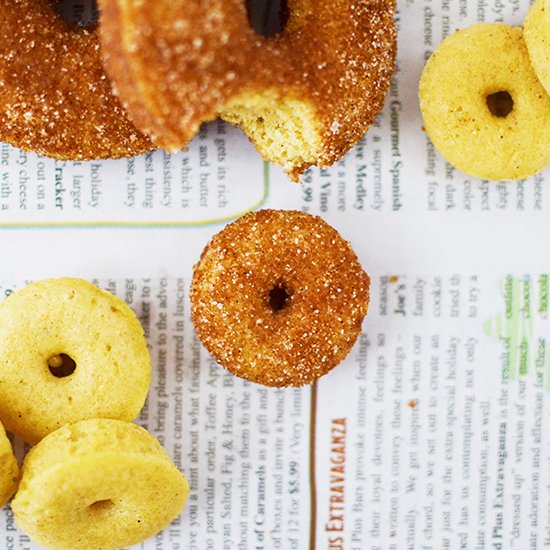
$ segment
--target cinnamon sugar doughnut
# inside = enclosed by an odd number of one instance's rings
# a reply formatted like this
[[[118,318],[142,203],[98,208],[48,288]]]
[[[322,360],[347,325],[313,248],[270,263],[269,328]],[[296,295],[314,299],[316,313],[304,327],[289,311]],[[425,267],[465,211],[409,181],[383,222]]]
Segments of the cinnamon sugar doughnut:
[[[365,132],[381,109],[394,67],[396,33],[393,19],[395,0],[291,0],[288,5],[288,22],[283,32],[269,38],[258,35],[250,28],[245,0],[169,0],[153,2],[136,2],[128,0],[98,0],[101,11],[101,36],[106,65],[134,122],[153,139],[155,144],[167,150],[178,150],[190,141],[202,123],[218,116],[240,125],[266,159],[283,166],[294,179],[312,165],[330,165],[343,155]]]
[[[94,419],[67,425],[48,435],[29,451],[24,463],[21,484],[12,506],[18,525],[36,542],[49,548],[68,550],[113,550],[133,545],[153,535],[168,525],[183,509],[189,490],[189,484],[173,463],[156,438],[137,425],[120,421],[104,419]]]
[[[361,325],[369,303],[369,279],[350,246],[337,232],[320,218],[298,211],[265,210],[249,214],[229,225],[209,242],[195,268],[191,288],[192,316],[198,337],[218,362],[236,375],[267,386],[299,386],[310,383],[328,372],[346,357],[361,331]]]
[[[0,22],[0,140],[22,149],[63,160],[86,160],[132,156],[152,149],[149,139],[130,122],[118,100],[112,95],[111,84],[105,74],[102,64],[97,30],[67,24],[57,10],[54,0],[0,0],[1,17]]]

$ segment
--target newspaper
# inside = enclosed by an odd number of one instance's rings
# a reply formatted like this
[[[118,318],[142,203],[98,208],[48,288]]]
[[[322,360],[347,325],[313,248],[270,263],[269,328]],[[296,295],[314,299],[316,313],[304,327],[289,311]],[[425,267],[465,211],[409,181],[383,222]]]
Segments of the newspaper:
[[[185,511],[165,530],[136,549],[269,549],[350,550],[537,549],[550,546],[550,245],[550,171],[519,182],[487,182],[465,176],[445,162],[423,133],[417,98],[418,79],[426,59],[448,33],[478,21],[500,21],[519,26],[529,7],[525,0],[400,0],[398,7],[399,44],[398,69],[379,121],[346,157],[329,170],[310,169],[299,186],[289,181],[280,168],[265,164],[240,131],[218,121],[205,126],[186,150],[172,155],[157,151],[136,159],[82,163],[58,162],[0,146],[0,296],[5,296],[30,281],[53,276],[81,276],[125,299],[139,316],[147,336],[153,364],[153,379],[147,403],[136,422],[156,435],[190,481],[191,491]],[[363,332],[347,359],[313,386],[296,389],[270,389],[240,380],[218,366],[198,341],[191,325],[188,292],[193,266],[210,237],[246,211],[265,207],[303,210],[321,215],[349,240],[372,279],[372,301]],[[19,530],[8,506],[0,513],[0,547],[10,549],[38,548]],[[21,458],[27,448],[15,438],[15,449]]]

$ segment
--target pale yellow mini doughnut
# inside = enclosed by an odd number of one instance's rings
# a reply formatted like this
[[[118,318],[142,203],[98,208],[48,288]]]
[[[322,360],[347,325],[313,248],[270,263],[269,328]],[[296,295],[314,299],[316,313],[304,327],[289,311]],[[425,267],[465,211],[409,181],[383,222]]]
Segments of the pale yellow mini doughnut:
[[[41,545],[58,550],[112,550],[138,543],[160,531],[179,515],[185,503],[189,490],[188,482],[172,462],[169,456],[156,439],[144,429],[134,424],[115,420],[95,419],[67,425],[50,434],[31,450],[25,459],[20,487],[11,505],[18,524],[24,532]]]
[[[133,311],[120,299],[83,280],[65,278],[46,280],[32,284],[13,294],[0,304],[0,419],[6,428],[30,443],[35,443],[47,434],[65,424],[89,418],[104,417],[131,421],[137,417],[147,396],[151,373],[150,359],[142,328]]]
[[[3,507],[15,492],[19,481],[19,468],[10,442],[2,425],[0,423],[0,507]]]
[[[480,23],[454,33],[441,44],[428,61],[421,77],[419,94],[425,129],[436,148],[452,165],[471,176],[493,180],[521,179],[536,173],[550,163],[550,99],[533,71],[522,35],[522,29],[494,23]]]
[[[550,92],[550,0],[536,0],[530,9],[524,22],[524,39],[527,45],[528,50],[532,65],[539,79],[549,94]]]

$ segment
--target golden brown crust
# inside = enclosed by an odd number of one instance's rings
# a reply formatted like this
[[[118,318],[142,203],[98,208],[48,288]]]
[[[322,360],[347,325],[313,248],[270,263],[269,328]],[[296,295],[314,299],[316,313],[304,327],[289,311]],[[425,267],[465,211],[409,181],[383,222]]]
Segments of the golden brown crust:
[[[244,0],[172,0],[168,2],[130,2],[126,0],[99,0],[102,16],[101,32],[107,68],[135,122],[151,136],[156,144],[168,150],[180,149],[194,136],[201,122],[214,118],[229,100],[250,91],[264,92],[277,90],[282,100],[289,98],[306,101],[315,111],[322,142],[318,165],[329,165],[344,154],[362,135],[373,122],[383,103],[393,71],[395,52],[394,0],[290,0],[289,5],[289,21],[283,32],[271,38],[260,37],[250,27]],[[304,171],[307,164],[289,171],[295,175]]]
[[[361,324],[368,307],[370,281],[349,244],[321,218],[297,211],[262,210],[248,215],[229,225],[209,242],[195,268],[191,288],[192,318],[199,338],[218,362],[238,376],[269,386],[299,386],[310,383],[328,372],[346,357],[361,331]],[[273,309],[271,290],[282,287],[289,296],[281,309]]]
[[[86,160],[132,156],[150,150],[153,144],[130,122],[118,100],[111,92],[111,86],[102,66],[99,41],[96,29],[71,26],[63,20],[52,0],[0,0],[1,19],[0,24],[0,139],[26,151],[32,151],[62,160]]]

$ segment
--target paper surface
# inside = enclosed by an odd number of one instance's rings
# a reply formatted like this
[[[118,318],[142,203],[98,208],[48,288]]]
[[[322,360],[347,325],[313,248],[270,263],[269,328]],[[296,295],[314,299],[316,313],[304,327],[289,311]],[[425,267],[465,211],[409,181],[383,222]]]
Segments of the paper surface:
[[[186,151],[171,156],[159,151],[137,159],[89,163],[62,163],[25,154],[4,144],[0,149],[0,297],[32,280],[54,276],[82,276],[117,294],[132,306],[144,325],[153,361],[153,380],[147,404],[137,421],[156,435],[191,482],[191,495],[182,516],[140,549],[324,549],[328,550],[541,548],[550,545],[550,353],[549,288],[550,260],[550,171],[521,182],[485,182],[467,177],[446,164],[424,135],[417,100],[418,80],[426,58],[449,32],[481,20],[521,24],[529,2],[496,0],[441,2],[411,0],[399,2],[399,68],[378,123],[347,156],[329,170],[310,170],[301,186],[289,182],[279,168],[265,164],[240,132],[218,121],[205,127]],[[362,335],[345,362],[313,386],[300,389],[268,389],[239,380],[218,366],[195,338],[189,315],[188,291],[192,269],[208,239],[241,213],[262,207],[297,209],[320,214],[349,240],[372,279],[372,300]],[[0,547],[20,549],[36,547],[16,527],[9,507],[0,513]],[[23,454],[22,442],[14,441],[18,454]]]

